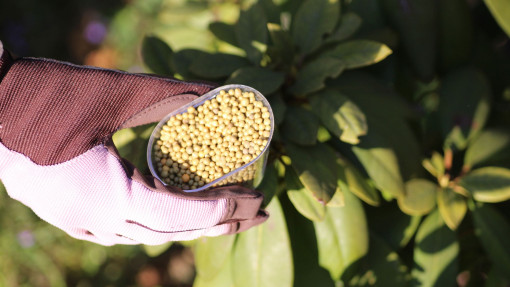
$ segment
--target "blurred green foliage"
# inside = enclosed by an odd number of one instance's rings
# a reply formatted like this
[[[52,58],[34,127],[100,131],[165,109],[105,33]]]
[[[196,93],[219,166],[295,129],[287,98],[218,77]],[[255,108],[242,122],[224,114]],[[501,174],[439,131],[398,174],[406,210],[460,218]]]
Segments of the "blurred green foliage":
[[[109,32],[100,48],[115,49],[117,67],[134,71],[143,71],[185,79],[250,85],[265,94],[272,106],[277,124],[264,180],[259,189],[266,194],[265,204],[272,216],[266,223],[238,235],[202,239],[186,243],[186,250],[193,250],[196,273],[186,282],[199,286],[503,286],[510,284],[510,211],[510,41],[507,34],[509,5],[504,1],[456,1],[394,0],[209,1],[150,0],[130,2],[111,18]],[[158,271],[161,277],[155,281],[139,281],[153,273],[143,266],[168,266],[179,244],[140,248],[123,246],[108,248],[74,240],[39,219],[1,192],[2,251],[8,252],[0,277],[8,286],[25,285],[51,286],[83,284],[143,285],[148,282],[165,285],[173,284],[163,278],[172,272]],[[145,152],[148,135],[152,129],[150,125],[118,132],[114,138],[120,152],[142,169],[146,169]]]

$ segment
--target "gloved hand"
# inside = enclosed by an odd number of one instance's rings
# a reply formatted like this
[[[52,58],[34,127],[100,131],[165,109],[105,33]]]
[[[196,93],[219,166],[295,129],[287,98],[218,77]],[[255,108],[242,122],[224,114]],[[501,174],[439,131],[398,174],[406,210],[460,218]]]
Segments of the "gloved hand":
[[[261,193],[237,186],[223,187],[196,193],[187,193],[175,187],[167,187],[152,177],[142,175],[132,164],[120,157],[110,138],[116,130],[158,121],[170,112],[213,88],[209,84],[184,82],[176,80],[75,65],[46,59],[22,58],[14,61],[0,43],[0,177],[11,197],[27,205],[41,218],[63,230],[73,237],[106,245],[140,243],[154,245],[171,241],[190,240],[202,236],[214,236],[238,232],[265,221],[269,215],[260,209],[263,197]]]

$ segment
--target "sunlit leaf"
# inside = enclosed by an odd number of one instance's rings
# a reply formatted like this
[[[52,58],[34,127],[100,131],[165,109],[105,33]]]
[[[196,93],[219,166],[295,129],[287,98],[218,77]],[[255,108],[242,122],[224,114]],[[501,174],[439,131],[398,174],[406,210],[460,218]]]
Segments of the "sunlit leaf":
[[[461,178],[460,184],[470,192],[476,200],[483,202],[501,202],[510,199],[510,169],[495,167],[486,167],[474,170]]]
[[[367,255],[360,264],[360,270],[356,270],[354,276],[346,278],[342,278],[342,281],[347,281],[349,282],[348,286],[392,286],[396,287],[401,286],[408,286],[408,278],[405,265],[402,264],[398,254],[387,245],[382,238],[375,234],[371,233],[370,235],[369,248]]]
[[[348,38],[354,34],[362,24],[362,19],[356,14],[352,12],[347,12],[341,16],[340,23],[338,27],[326,40],[326,42],[337,42],[342,41]]]
[[[160,245],[143,245],[143,250],[144,248],[145,253],[151,257],[155,257],[160,255],[167,250],[169,249],[172,244],[172,242],[168,242]]]
[[[319,90],[325,87],[325,80],[328,78],[334,78],[340,75],[344,68],[343,62],[340,60],[328,57],[320,57],[307,64],[297,73],[294,85],[290,87],[290,92],[291,92],[297,95],[305,95]]]
[[[377,63],[383,60],[393,52],[384,44],[368,40],[353,40],[348,42],[339,44],[334,48],[324,53],[325,56],[341,60],[346,69],[350,69],[362,67]]]
[[[306,54],[311,53],[321,45],[323,36],[332,32],[336,25],[337,24],[340,12],[340,4],[338,0],[307,0],[302,3],[293,20],[292,34],[293,38],[301,53]]]
[[[448,228],[443,221],[437,210],[428,215],[418,230],[416,237],[416,241],[414,251],[414,267],[412,271],[413,279],[417,280],[415,286],[455,286],[458,267],[459,243],[457,242],[455,233]]]
[[[256,64],[260,63],[263,55],[267,48],[267,19],[263,9],[258,5],[253,5],[247,10],[241,11],[238,22],[235,27],[236,37],[240,47],[246,51],[247,57],[249,60]]]
[[[270,286],[292,286],[293,282],[293,269],[291,248],[285,220],[278,198],[274,197],[267,209],[271,215],[265,223],[239,234],[235,245],[233,257],[233,274],[235,285],[248,287],[253,286],[257,287]]]
[[[266,69],[259,67],[244,67],[234,72],[230,78],[226,82],[226,84],[242,84],[250,86],[256,89],[266,96],[274,92],[283,84],[285,75],[283,73]]]
[[[439,211],[443,219],[449,228],[455,231],[462,221],[466,213],[467,209],[467,204],[465,198],[459,194],[448,188],[437,191],[437,202]]]
[[[483,74],[474,69],[467,68],[453,71],[445,76],[442,82],[440,93],[440,101],[438,113],[443,134],[445,138],[445,146],[450,147],[454,146],[460,149],[464,149],[468,141],[475,137],[485,125],[489,110],[490,90],[488,82]]]
[[[323,219],[325,214],[326,208],[324,204],[318,202],[317,198],[314,198],[313,193],[303,186],[300,181],[293,169],[286,169],[285,180],[287,190],[287,194],[290,200],[296,209],[304,216],[309,219],[313,221],[319,221]]]
[[[493,162],[500,162],[504,160],[510,160],[510,132],[502,129],[490,129],[481,132],[472,142],[467,148],[464,159],[464,165],[469,168]]]
[[[238,56],[229,54],[219,53],[209,54],[211,53],[203,53],[193,60],[189,68],[192,73],[201,77],[211,79],[215,79],[229,76],[235,71],[241,68],[250,64],[245,58]]]
[[[232,258],[230,250],[226,252],[227,256],[226,255],[225,261],[221,268],[217,270],[212,278],[203,277],[201,273],[197,273],[197,274],[193,282],[193,287],[236,287],[233,280],[232,265]]]
[[[215,37],[231,45],[238,47],[239,45],[236,37],[235,26],[233,25],[222,22],[213,22],[209,24],[209,30],[213,33]]]
[[[361,110],[348,98],[334,90],[325,90],[311,98],[311,103],[312,109],[317,115],[325,126],[334,134],[338,136],[343,141],[353,144],[357,144],[359,140],[358,136],[366,135],[368,128],[365,116]]]
[[[508,268],[510,265],[510,241],[508,240],[510,237],[510,226],[507,219],[495,209],[489,205],[485,204],[474,208],[470,208],[472,212],[474,220],[475,231],[490,259],[491,259],[493,267],[506,275],[507,279],[509,279]]]
[[[319,144],[308,147],[301,147],[290,143],[286,145],[287,151],[292,161],[292,166],[298,175],[300,180],[305,187],[313,193],[316,199],[325,204],[330,200],[335,193],[337,188],[338,164],[337,166],[335,152],[327,144]]]
[[[319,126],[319,119],[310,111],[299,106],[289,106],[286,111],[284,120],[281,126],[281,132],[284,137],[289,140],[295,143],[302,145],[314,145],[317,140],[317,133]]]
[[[363,201],[373,206],[378,206],[380,202],[380,197],[376,190],[370,185],[366,181],[356,168],[350,165],[344,165],[345,178],[346,182],[350,191]]]
[[[509,37],[510,35],[510,5],[507,1],[501,0],[483,0],[496,20],[500,26],[506,33]]]
[[[380,1],[390,22],[398,33],[404,53],[412,66],[416,74],[422,79],[429,80],[433,77],[435,71],[437,36],[437,10],[435,1],[421,0],[410,1],[390,0]]]
[[[319,255],[319,264],[330,272],[331,277],[335,280],[339,280],[346,269],[359,260],[368,254],[369,242],[366,218],[361,203],[358,198],[348,191],[344,191],[345,199],[345,205],[342,207],[327,207],[326,216],[324,220],[319,222],[314,222],[316,232]]]
[[[231,255],[231,251],[236,237],[235,235],[223,235],[225,236],[211,237],[207,237],[198,239],[194,247],[194,257],[197,274],[204,279],[213,279],[225,265]]]
[[[410,215],[424,215],[428,213],[435,207],[436,201],[436,194],[438,187],[437,185],[427,180],[423,179],[413,179],[405,183],[405,194],[398,198],[398,204],[401,210],[406,213]]]
[[[157,74],[165,76],[173,76],[173,70],[171,66],[172,65],[171,61],[173,52],[171,48],[163,41],[159,38],[154,36],[148,36],[143,39],[142,45],[142,51],[141,51],[144,62],[149,68],[152,71]]]

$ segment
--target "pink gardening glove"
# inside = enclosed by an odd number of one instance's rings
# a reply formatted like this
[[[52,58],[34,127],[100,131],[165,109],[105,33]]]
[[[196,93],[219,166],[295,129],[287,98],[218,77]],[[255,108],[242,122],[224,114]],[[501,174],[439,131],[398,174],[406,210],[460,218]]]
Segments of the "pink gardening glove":
[[[171,111],[185,104],[214,87],[207,84],[194,83],[69,64],[45,59],[25,58],[13,60],[0,43],[0,177],[11,197],[27,205],[41,218],[63,230],[73,237],[105,245],[141,243],[155,245],[171,241],[190,240],[202,236],[215,236],[238,232],[265,221],[269,215],[260,209],[263,197],[261,193],[237,186],[224,187],[197,193],[186,193],[177,188],[167,187],[152,177],[144,176],[131,164],[120,157],[110,138],[116,130],[158,121]]]

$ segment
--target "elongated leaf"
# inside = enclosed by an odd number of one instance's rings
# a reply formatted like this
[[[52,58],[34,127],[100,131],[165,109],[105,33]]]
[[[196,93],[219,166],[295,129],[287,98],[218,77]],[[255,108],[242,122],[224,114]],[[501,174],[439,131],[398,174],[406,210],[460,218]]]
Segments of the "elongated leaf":
[[[142,43],[142,55],[144,62],[149,68],[152,71],[157,74],[165,76],[173,76],[174,72],[171,66],[172,64],[171,60],[173,52],[171,48],[163,41],[159,38],[154,36],[145,37]]]
[[[509,279],[508,266],[510,266],[510,241],[508,240],[510,237],[510,226],[507,219],[500,214],[497,210],[486,204],[475,208],[471,208],[474,220],[475,231],[482,244],[483,247],[489,256],[493,264],[493,268],[497,269]]]
[[[489,129],[481,132],[468,147],[464,159],[464,165],[469,168],[485,164],[502,162],[503,161],[510,161],[510,132],[502,129]]]
[[[487,167],[483,168],[477,169],[464,176],[459,183],[470,192],[476,200],[483,202],[498,202],[510,199],[510,170],[508,169],[496,167]]]
[[[501,0],[483,0],[496,20],[500,26],[506,33],[509,37],[510,35],[510,5],[507,1]]]
[[[467,68],[453,71],[445,77],[442,83],[440,91],[440,103],[438,111],[443,135],[445,138],[445,146],[450,147],[454,146],[460,149],[464,149],[468,141],[472,139],[478,134],[485,124],[489,112],[490,88],[488,83],[484,75],[474,69]]]
[[[170,247],[172,244],[172,242],[168,242],[160,245],[143,245],[143,248],[146,254],[151,257],[156,257],[160,255],[170,248]]]
[[[185,78],[194,78],[195,76],[191,73],[190,68],[192,62],[202,55],[206,54],[206,52],[200,50],[192,49],[184,49],[174,53],[172,59],[172,63],[174,68],[176,72]]]
[[[296,45],[300,48],[300,52],[304,54],[308,54],[312,52],[321,45],[323,36],[332,32],[336,25],[337,24],[340,12],[340,4],[338,0],[306,0],[299,8],[293,21],[292,34]]]
[[[300,181],[297,175],[293,169],[286,169],[285,180],[286,185],[287,189],[287,194],[290,200],[296,209],[304,216],[309,219],[313,221],[319,221],[323,219],[325,215],[326,208],[324,204],[319,203],[317,199],[313,197],[313,193],[303,186]]]
[[[449,228],[455,231],[462,221],[465,215],[467,210],[467,206],[466,199],[462,196],[450,189],[446,188],[441,190],[437,194],[437,202],[439,211],[443,219]]]
[[[317,200],[325,205],[332,197],[335,194],[337,187],[338,166],[336,162],[336,156],[334,151],[327,144],[319,144],[309,147],[301,147],[296,145],[290,144],[286,144],[287,151],[292,161],[292,166],[298,175],[300,180],[305,187],[312,192]]]
[[[352,150],[363,165],[368,174],[374,181],[376,185],[379,189],[392,195],[397,198],[404,195],[404,185],[399,170],[397,159],[393,151],[385,148],[364,148],[353,145]]]
[[[427,216],[419,229],[416,236],[416,244],[414,250],[414,267],[412,271],[413,277],[416,281],[414,286],[456,286],[455,281],[457,275],[458,265],[459,245],[456,239],[455,233],[448,228],[443,221],[437,210]]]
[[[339,44],[334,48],[324,53],[324,56],[331,57],[342,61],[346,69],[350,69],[362,67],[374,64],[380,62],[393,52],[384,44],[368,40],[353,40],[348,42]]]
[[[348,98],[334,90],[326,90],[311,98],[312,109],[317,115],[325,126],[334,134],[338,136],[342,141],[353,144],[357,144],[359,141],[358,137],[366,134],[368,129],[368,128],[365,116],[361,110]]]
[[[367,255],[369,242],[367,225],[364,211],[360,201],[350,192],[344,190],[345,200],[345,205],[342,207],[328,207],[324,221],[318,222],[314,222],[316,232],[319,255],[319,264],[330,272],[331,277],[335,280],[339,280],[346,269],[362,258]]]
[[[282,124],[282,135],[287,139],[297,144],[304,145],[314,145],[317,140],[317,133],[319,126],[319,119],[311,112],[299,106],[289,106],[286,111],[285,118]]]
[[[233,25],[222,22],[213,22],[209,24],[209,30],[213,33],[215,37],[225,42],[234,46],[239,47],[239,43],[238,43],[235,30],[235,26]]]
[[[436,194],[438,187],[437,185],[427,180],[423,179],[413,179],[405,183],[405,195],[398,198],[398,204],[401,210],[406,213],[410,215],[424,215],[428,213],[435,207],[436,201]]]
[[[235,28],[236,37],[240,47],[246,51],[247,58],[255,64],[259,64],[267,48],[267,20],[263,9],[258,5],[253,5],[247,10],[241,11],[238,22]]]
[[[215,79],[229,76],[235,71],[241,68],[250,64],[245,58],[235,55],[220,53],[208,54],[210,53],[205,53],[200,55],[194,60],[192,62],[189,68],[192,73],[201,77],[211,79]]]
[[[232,259],[230,249],[225,259],[225,262],[219,270],[216,270],[216,274],[212,278],[208,278],[204,277],[201,273],[198,273],[193,282],[193,287],[236,287],[233,280],[232,265]]]
[[[321,57],[307,64],[298,73],[294,85],[290,89],[291,92],[297,95],[305,95],[319,90],[325,87],[324,81],[328,78],[334,78],[340,75],[340,74],[344,69],[343,61],[328,57]]]
[[[363,201],[373,206],[378,206],[380,202],[380,197],[376,190],[370,185],[366,181],[360,173],[356,168],[350,165],[344,165],[345,178],[346,182],[350,191]]]
[[[270,37],[272,41],[273,46],[268,47],[268,53],[270,56],[272,61],[281,61],[287,66],[291,66],[294,58],[295,48],[292,39],[288,31],[284,30],[280,25],[273,23],[268,23],[267,28],[268,28]]]
[[[292,286],[293,282],[293,269],[291,248],[285,220],[278,198],[274,197],[267,209],[271,216],[265,223],[239,234],[235,246],[233,257],[233,274],[235,285],[249,287],[254,286],[258,287],[269,286]]]
[[[236,236],[234,235],[227,235],[223,236],[202,238],[198,239],[194,247],[194,255],[197,274],[205,280],[214,278],[225,265],[229,259]]]
[[[312,286],[331,287],[336,286],[326,270],[319,266],[317,243],[313,222],[305,218],[296,210],[291,202],[284,197],[281,197],[281,202],[288,228],[293,252],[294,266],[294,287],[307,287]]]
[[[353,277],[347,278],[342,278],[342,281],[348,281],[350,286],[408,286],[408,282],[406,268],[402,263],[397,253],[388,246],[384,240],[377,235],[371,233],[369,244],[370,248],[366,258],[363,260],[363,264],[361,268]]]
[[[392,0],[383,0],[381,3],[392,25],[398,33],[405,53],[415,72],[419,77],[425,80],[431,80],[435,71],[436,56],[437,10],[435,1],[421,0],[408,1]]]
[[[329,43],[342,41],[348,38],[354,34],[358,30],[362,23],[362,18],[356,14],[352,12],[348,12],[341,16],[340,23],[338,27],[325,41]]]
[[[250,86],[256,89],[266,96],[274,92],[283,84],[285,75],[283,73],[270,70],[258,67],[244,67],[234,72],[230,78],[225,82],[228,84],[242,84]]]
[[[410,216],[401,212],[396,203],[393,201],[388,203],[384,203],[380,206],[376,208],[366,208],[368,222],[371,232],[375,233],[384,239],[391,249],[398,250],[407,245],[416,232],[421,222],[421,216]]]

